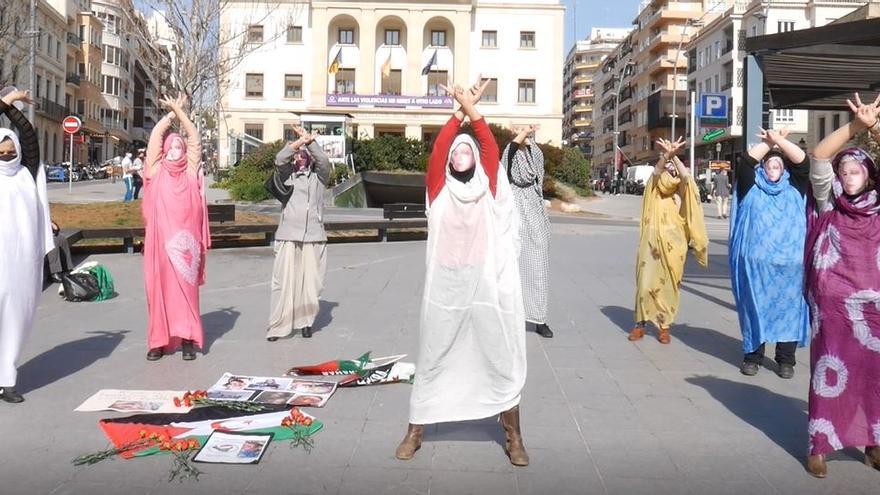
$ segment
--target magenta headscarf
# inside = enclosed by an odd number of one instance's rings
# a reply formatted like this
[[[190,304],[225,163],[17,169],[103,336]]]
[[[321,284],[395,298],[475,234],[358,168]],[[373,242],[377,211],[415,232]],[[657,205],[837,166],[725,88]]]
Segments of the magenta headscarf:
[[[168,133],[164,139],[162,151],[163,153],[161,162],[163,167],[167,168],[171,172],[177,174],[186,170],[187,164],[187,150],[186,141],[177,133]],[[167,158],[167,155],[170,150],[172,145],[175,141],[179,141],[181,146],[182,152],[180,157],[174,161]]]

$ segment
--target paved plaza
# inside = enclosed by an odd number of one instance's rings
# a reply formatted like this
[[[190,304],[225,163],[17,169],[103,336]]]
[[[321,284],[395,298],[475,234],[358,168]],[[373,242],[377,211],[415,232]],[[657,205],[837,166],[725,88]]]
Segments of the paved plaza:
[[[269,308],[269,281],[273,257],[270,247],[210,251],[207,282],[201,296],[208,349],[193,362],[183,362],[178,353],[151,364],[145,360],[145,309],[141,255],[103,255],[90,258],[105,264],[116,278],[118,298],[100,303],[62,302],[53,285],[43,293],[36,326],[22,356],[19,385],[27,400],[23,405],[0,404],[4,459],[0,466],[0,494],[159,494],[163,493],[336,494],[750,494],[877,493],[880,474],[862,465],[860,452],[850,449],[831,457],[827,480],[812,479],[801,466],[807,446],[806,413],[809,372],[807,349],[799,350],[795,378],[786,382],[773,374],[771,360],[755,378],[740,376],[741,345],[727,274],[726,224],[709,217],[710,269],[689,265],[682,290],[682,310],[667,347],[650,336],[635,345],[625,340],[632,321],[637,224],[554,216],[552,244],[551,340],[528,333],[528,377],[522,398],[523,432],[532,464],[525,468],[512,468],[502,450],[503,431],[495,419],[429,427],[422,448],[409,463],[394,460],[394,449],[406,430],[410,384],[341,389],[315,415],[326,424],[310,454],[279,442],[257,466],[206,466],[199,482],[166,482],[170,459],[162,455],[129,461],[115,459],[90,467],[72,467],[72,457],[109,446],[97,425],[98,419],[122,414],[72,412],[87,397],[101,388],[156,389],[193,389],[209,387],[224,371],[278,376],[293,365],[356,357],[369,350],[378,356],[405,352],[415,359],[425,251],[424,242],[337,244],[329,246],[326,287],[314,338],[266,342],[264,334]],[[624,219],[638,211],[638,197],[602,197],[595,211]]]

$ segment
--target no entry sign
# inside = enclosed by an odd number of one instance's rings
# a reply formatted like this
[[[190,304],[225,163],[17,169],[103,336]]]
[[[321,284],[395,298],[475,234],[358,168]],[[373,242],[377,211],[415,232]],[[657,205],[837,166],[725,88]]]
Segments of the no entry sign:
[[[82,126],[82,121],[76,116],[69,116],[64,118],[62,122],[62,127],[64,131],[69,134],[73,134],[78,133]]]

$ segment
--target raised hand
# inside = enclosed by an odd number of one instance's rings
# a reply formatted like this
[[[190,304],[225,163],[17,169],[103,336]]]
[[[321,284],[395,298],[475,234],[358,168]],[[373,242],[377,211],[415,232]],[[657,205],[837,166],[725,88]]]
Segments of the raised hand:
[[[485,90],[488,86],[491,81],[490,79],[483,79],[482,74],[481,73],[478,77],[477,81],[469,90],[472,95],[473,95],[475,104],[479,102]]]
[[[771,147],[773,146],[773,142],[769,133],[769,131],[759,127],[759,131],[756,135],[760,140],[766,144]]]
[[[680,136],[677,141],[671,141],[661,138],[657,139],[657,143],[661,148],[664,152],[665,158],[670,159],[677,154],[678,150],[682,148],[686,143],[683,137]]]
[[[854,96],[855,103],[847,98],[847,103],[854,115],[856,120],[866,127],[870,128],[876,124],[880,118],[880,93],[872,103],[865,104],[861,101],[859,93],[855,93]]]
[[[790,133],[790,129],[785,128],[778,130],[770,130],[764,131],[769,139],[768,144],[772,146],[773,145],[779,145],[783,140],[787,139],[787,137]]]
[[[31,94],[29,90],[15,90],[2,97],[2,99],[7,105],[11,105],[16,102],[20,102],[24,103],[33,104],[34,102],[31,97]]]

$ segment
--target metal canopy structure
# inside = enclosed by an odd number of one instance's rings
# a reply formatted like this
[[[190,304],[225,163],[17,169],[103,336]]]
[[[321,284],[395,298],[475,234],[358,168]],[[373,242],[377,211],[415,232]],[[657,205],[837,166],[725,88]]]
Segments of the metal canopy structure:
[[[755,37],[746,39],[746,51],[757,59],[758,64],[763,68],[765,87],[769,94],[771,108],[782,109],[841,110],[847,108],[845,100],[855,92],[870,93],[880,91],[880,18],[871,18],[831,24],[822,27]]]

